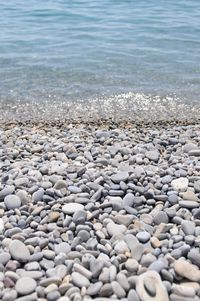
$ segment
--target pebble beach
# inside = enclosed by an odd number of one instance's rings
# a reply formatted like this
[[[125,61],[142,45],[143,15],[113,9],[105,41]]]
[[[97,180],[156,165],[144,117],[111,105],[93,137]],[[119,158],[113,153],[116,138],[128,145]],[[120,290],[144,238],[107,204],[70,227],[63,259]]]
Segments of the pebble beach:
[[[200,122],[154,122],[150,123],[99,121],[81,122],[1,122],[0,129],[0,295],[1,301],[104,301],[111,300],[134,301],[200,301],[200,207]]]

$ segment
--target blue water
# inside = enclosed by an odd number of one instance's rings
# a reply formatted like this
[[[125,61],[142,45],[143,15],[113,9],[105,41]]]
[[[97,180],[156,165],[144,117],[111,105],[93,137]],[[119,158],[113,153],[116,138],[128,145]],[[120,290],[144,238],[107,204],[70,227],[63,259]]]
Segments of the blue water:
[[[65,102],[78,100],[116,98],[120,95],[134,99],[135,95],[149,95],[163,97],[170,96],[185,102],[200,102],[200,0],[194,0],[86,0],[47,0],[43,1],[35,0],[0,0],[0,96],[1,102],[30,101],[55,101]]]

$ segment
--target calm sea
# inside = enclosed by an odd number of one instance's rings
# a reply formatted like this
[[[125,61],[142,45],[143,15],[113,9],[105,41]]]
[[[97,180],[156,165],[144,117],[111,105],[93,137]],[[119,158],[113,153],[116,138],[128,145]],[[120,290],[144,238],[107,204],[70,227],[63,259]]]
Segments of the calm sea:
[[[11,0],[0,0],[0,98],[1,106],[9,104],[18,106],[22,103],[28,105],[35,103],[42,105],[46,103],[65,106],[70,103],[72,108],[81,110],[80,103],[90,103],[88,110],[95,103],[99,108],[104,106],[104,110],[110,106],[114,110],[126,108],[128,113],[133,106],[135,111],[143,109],[158,109],[161,104],[167,110],[178,104],[198,104],[200,100],[200,0],[194,0],[78,0]]]

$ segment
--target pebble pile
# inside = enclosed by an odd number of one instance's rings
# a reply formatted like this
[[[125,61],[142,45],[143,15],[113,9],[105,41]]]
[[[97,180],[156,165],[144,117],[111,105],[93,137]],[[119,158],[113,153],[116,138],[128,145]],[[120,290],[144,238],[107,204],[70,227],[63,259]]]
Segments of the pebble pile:
[[[6,124],[0,125],[0,301],[88,301],[92,300],[101,301],[113,300],[132,301],[200,301],[200,295],[200,125],[153,125],[116,124],[109,122],[104,124],[86,123],[64,123],[60,125]]]

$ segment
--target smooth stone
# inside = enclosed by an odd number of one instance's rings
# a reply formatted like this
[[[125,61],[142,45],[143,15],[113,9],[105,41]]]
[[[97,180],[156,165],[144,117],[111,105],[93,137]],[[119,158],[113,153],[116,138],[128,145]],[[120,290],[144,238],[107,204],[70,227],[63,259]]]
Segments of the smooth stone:
[[[195,248],[196,249],[191,249],[188,254],[187,257],[192,263],[200,268],[200,254],[199,249]]]
[[[130,301],[140,301],[139,297],[137,293],[134,289],[131,289],[128,293],[127,300]]]
[[[125,214],[127,215],[118,214],[116,215],[115,215],[113,219],[115,223],[120,224],[122,224],[126,226],[127,228],[133,221],[133,215]]]
[[[0,200],[2,200],[8,195],[12,195],[14,193],[15,189],[15,187],[13,186],[8,185],[4,187],[0,192]]]
[[[111,236],[115,236],[120,235],[125,233],[127,229],[124,225],[120,225],[116,224],[113,222],[109,222],[106,227],[107,230],[109,235]]]
[[[38,293],[32,293],[32,294],[17,298],[15,301],[38,301],[37,294]]]
[[[4,223],[2,218],[0,218],[0,233],[1,235],[4,230]]]
[[[174,265],[174,269],[176,273],[184,278],[188,279],[195,282],[200,282],[200,271],[197,266],[194,265],[185,260],[181,259],[175,261]]]
[[[127,180],[129,177],[129,173],[127,172],[118,172],[117,174],[113,174],[111,177],[111,180],[115,183],[117,184],[121,182],[122,180],[123,182],[127,181]]]
[[[169,299],[167,291],[161,280],[160,276],[157,272],[153,271],[147,271],[139,276],[137,281],[136,284],[136,291],[138,295],[142,301],[169,301]]]
[[[181,296],[188,297],[192,298],[195,297],[195,289],[193,287],[189,287],[182,285],[173,284],[171,289],[172,293],[176,294]]]
[[[158,151],[156,150],[149,150],[151,151],[147,151],[145,154],[146,157],[150,160],[156,162],[159,160],[160,155]]]
[[[116,296],[120,299],[124,298],[126,296],[126,292],[125,291],[117,281],[112,281],[111,283],[112,289]]]
[[[44,194],[44,189],[42,188],[40,188],[32,194],[32,200],[35,202],[41,202],[43,198]]]
[[[9,291],[5,292],[2,298],[2,301],[15,301],[17,298],[17,294],[16,290],[12,289]]]
[[[183,220],[181,224],[181,227],[183,231],[185,234],[186,235],[194,235],[195,229],[195,223],[191,221],[187,220]]]
[[[103,285],[104,284],[100,281],[93,283],[91,283],[87,290],[87,294],[91,296],[94,296],[98,294]]]
[[[134,235],[130,234],[128,234],[124,236],[124,239],[128,246],[131,251],[131,253],[132,257],[138,261],[141,259],[143,252],[144,248],[143,246]]]
[[[0,263],[4,265],[8,262],[11,258],[10,254],[6,252],[2,252],[1,254],[0,252]]]
[[[181,207],[189,209],[199,208],[199,202],[191,201],[182,200],[178,202],[180,206]]]
[[[199,149],[198,148],[198,146],[196,144],[192,143],[186,143],[182,148],[183,152],[188,153],[191,151]]]
[[[73,272],[71,276],[72,278],[73,283],[79,287],[81,288],[84,287],[88,288],[90,286],[90,282],[86,277],[81,274],[77,272]]]
[[[189,190],[187,190],[187,191],[182,193],[181,195],[184,200],[197,201],[198,203],[199,200],[197,196],[193,191]]]
[[[125,266],[127,270],[133,273],[134,271],[134,273],[137,272],[138,268],[139,268],[139,264],[138,264],[137,260],[130,258],[125,262]]]
[[[199,157],[200,155],[200,149],[195,149],[191,150],[188,152],[189,156],[195,156]]]
[[[21,263],[26,263],[30,258],[30,252],[26,245],[22,242],[18,240],[13,240],[9,245],[9,251],[12,257],[13,258],[18,261],[23,262]]]
[[[143,243],[147,242],[150,238],[151,236],[148,232],[144,231],[137,233],[137,235],[136,236],[139,241]]]
[[[134,203],[134,195],[132,193],[128,193],[124,196],[123,201],[123,205],[124,207],[129,206],[127,207],[132,207]]]
[[[187,190],[189,182],[187,178],[185,177],[180,177],[180,178],[172,180],[171,185],[174,190],[181,192],[183,192]]]
[[[6,208],[10,210],[11,209],[19,208],[21,205],[21,199],[16,195],[7,195],[4,200],[4,201]]]
[[[37,285],[36,281],[34,279],[27,277],[23,277],[18,280],[17,280],[15,288],[17,292],[21,295],[27,295],[33,293]]]
[[[162,223],[163,223],[167,224],[169,221],[168,214],[167,216],[166,212],[162,211],[158,211],[154,216],[153,218],[153,222],[157,225],[161,224]]]
[[[27,191],[23,190],[18,190],[20,191],[17,191],[16,195],[20,198],[21,202],[22,206],[23,205],[27,204],[29,200]]]
[[[84,210],[84,205],[77,203],[69,203],[65,204],[62,208],[62,211],[66,214],[70,214],[70,215],[75,213],[77,211]]]
[[[200,180],[198,180],[194,182],[194,188],[195,192],[199,193],[200,191]]]

